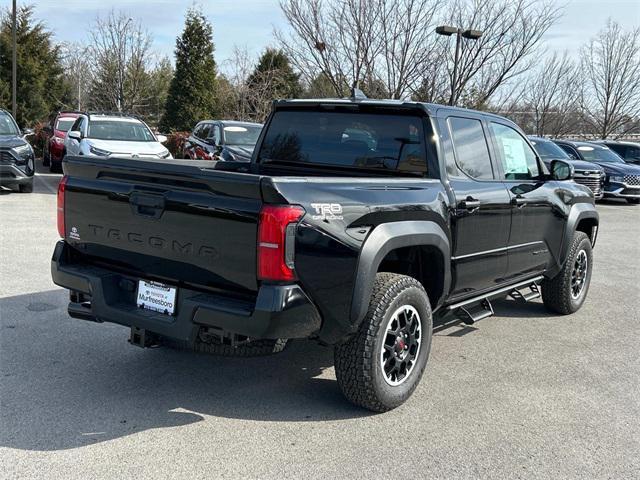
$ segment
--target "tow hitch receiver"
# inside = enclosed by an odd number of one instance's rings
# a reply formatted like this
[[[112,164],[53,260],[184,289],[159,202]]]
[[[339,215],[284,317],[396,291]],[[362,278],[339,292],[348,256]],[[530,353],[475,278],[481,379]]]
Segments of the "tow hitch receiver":
[[[132,325],[129,341],[130,344],[143,348],[148,348],[155,347],[160,345],[157,335],[152,332],[148,332],[144,329]]]

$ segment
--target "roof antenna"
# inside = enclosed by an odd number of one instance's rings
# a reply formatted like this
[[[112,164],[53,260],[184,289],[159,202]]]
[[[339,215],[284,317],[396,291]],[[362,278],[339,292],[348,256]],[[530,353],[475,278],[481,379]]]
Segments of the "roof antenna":
[[[351,100],[354,101],[358,101],[362,100],[367,99],[367,97],[358,87],[357,89],[358,82],[354,82],[351,92]]]

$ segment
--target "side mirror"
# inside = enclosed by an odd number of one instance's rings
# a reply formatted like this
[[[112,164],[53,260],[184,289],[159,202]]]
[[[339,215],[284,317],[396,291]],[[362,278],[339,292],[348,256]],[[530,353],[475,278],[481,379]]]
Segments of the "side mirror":
[[[571,180],[574,176],[574,167],[570,164],[562,160],[553,160],[551,164],[551,175],[552,179],[562,181],[567,180]]]
[[[76,130],[71,130],[73,131],[69,131],[67,135],[68,137],[75,140],[79,142],[82,138],[82,136],[81,132]]]
[[[29,128],[26,128],[22,130],[22,137],[25,138],[29,136],[31,136],[35,134],[34,130]]]
[[[160,135],[156,135],[157,141],[160,143],[165,143],[167,140],[167,136],[159,134]]]

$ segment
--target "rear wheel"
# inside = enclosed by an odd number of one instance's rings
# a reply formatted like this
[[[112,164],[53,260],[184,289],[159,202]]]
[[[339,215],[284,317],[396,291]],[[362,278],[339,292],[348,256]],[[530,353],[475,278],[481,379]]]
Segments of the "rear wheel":
[[[402,404],[410,397],[420,381],[429,356],[432,334],[432,315],[428,296],[421,284],[412,277],[389,273],[378,273],[376,278],[367,314],[358,331],[350,340],[335,347],[334,353],[336,377],[342,392],[352,403],[376,412],[388,411]]]
[[[592,271],[592,247],[590,239],[584,232],[576,231],[573,238],[565,264],[557,275],[551,279],[545,279],[542,283],[542,297],[544,305],[550,310],[562,314],[570,314],[576,312],[585,301],[589,287]]]

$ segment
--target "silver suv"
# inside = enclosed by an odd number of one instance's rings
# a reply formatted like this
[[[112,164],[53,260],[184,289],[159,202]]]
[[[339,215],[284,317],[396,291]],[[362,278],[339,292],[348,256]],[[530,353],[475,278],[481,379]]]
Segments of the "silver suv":
[[[65,139],[64,155],[77,156],[119,157],[147,159],[169,159],[173,158],[168,150],[161,144],[167,140],[166,136],[154,134],[148,126],[141,120],[134,116],[116,113],[85,113],[80,115],[71,127]]]

